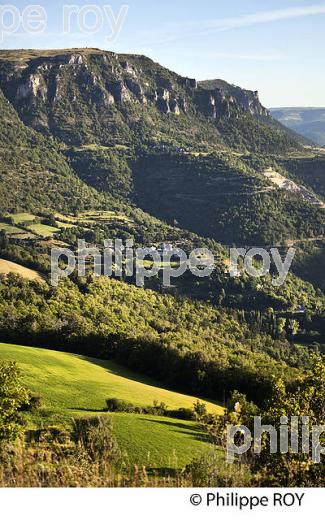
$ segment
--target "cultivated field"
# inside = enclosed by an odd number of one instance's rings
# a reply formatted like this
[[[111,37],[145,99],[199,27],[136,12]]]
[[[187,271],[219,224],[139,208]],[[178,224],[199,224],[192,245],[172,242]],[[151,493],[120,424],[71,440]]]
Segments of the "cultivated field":
[[[0,274],[4,274],[6,275],[10,273],[18,274],[24,278],[30,280],[35,280],[42,281],[43,279],[39,273],[38,272],[28,268],[22,266],[16,263],[12,262],[2,259],[0,259]]]

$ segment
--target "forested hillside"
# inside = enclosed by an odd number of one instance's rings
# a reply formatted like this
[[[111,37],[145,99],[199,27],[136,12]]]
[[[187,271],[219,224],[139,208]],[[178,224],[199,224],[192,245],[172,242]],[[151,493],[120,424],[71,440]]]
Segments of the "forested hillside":
[[[134,287],[118,281],[103,279],[92,281],[80,280],[79,286],[69,282],[54,290],[45,284],[23,282],[12,277],[0,284],[0,336],[2,341],[42,346],[49,345],[53,348],[65,350],[102,358],[114,357],[131,368],[155,377],[177,389],[221,400],[224,393],[237,388],[253,397],[265,398],[274,374],[282,375],[291,380],[298,376],[298,371],[293,368],[308,364],[309,350],[303,347],[296,348],[288,342],[281,333],[282,320],[275,315],[268,317],[278,339],[274,339],[262,332],[263,324],[250,325],[242,312],[226,312],[202,303],[194,303],[187,299],[177,299]]]
[[[158,276],[146,284],[157,292],[150,293],[132,288],[133,280],[92,282],[91,278],[55,289],[2,277],[2,332],[4,340],[45,344],[94,354],[117,355],[137,369],[147,371],[155,351],[165,358],[155,369],[155,376],[190,389],[196,386],[212,396],[237,387],[249,391],[250,385],[266,389],[271,372],[267,364],[278,370],[306,362],[309,343],[315,351],[322,350],[324,297],[321,284],[304,276],[312,255],[297,258],[296,275],[290,274],[282,287],[274,288],[270,276],[262,280],[251,279],[243,273],[236,280],[229,277],[226,245],[277,246],[318,239],[324,235],[324,218],[321,159],[273,120],[259,101],[257,94],[220,81],[198,84],[194,79],[184,78],[141,56],[128,56],[88,49],[68,51],[0,51],[1,116],[0,151],[1,257],[33,269],[47,277],[51,247],[56,244],[76,248],[79,237],[98,245],[108,238],[134,239],[136,244],[157,247],[165,240],[191,251],[195,247],[209,247],[216,256],[215,270],[209,279],[198,279],[187,272],[168,292]],[[307,346],[297,348],[292,343],[296,336]],[[174,355],[177,368],[168,375],[172,362]],[[284,183],[295,178],[295,190]],[[299,274],[313,283],[314,287],[299,278]],[[277,174],[283,185],[273,183]],[[190,299],[211,303],[192,303]]]
[[[281,473],[278,481],[294,485],[319,483],[320,475],[309,471],[309,458],[297,478],[294,458],[291,469],[279,459],[279,468],[269,470],[269,459],[254,459],[249,468],[229,470],[224,463],[222,449],[225,426],[240,419],[246,425],[257,412],[270,413],[272,422],[288,408],[321,416],[325,341],[324,247],[325,223],[325,163],[322,151],[276,122],[260,102],[258,94],[220,80],[201,82],[177,74],[140,55],[121,55],[96,49],[76,49],[53,51],[0,51],[0,360],[0,379],[16,394],[8,429],[0,416],[0,437],[14,441],[21,433],[22,451],[1,450],[0,481],[22,485],[140,485],[152,483],[152,476],[187,485],[244,485],[251,482],[273,486],[274,473]],[[133,240],[135,247],[147,247],[142,267],[151,270],[153,252],[159,255],[160,272],[147,279],[143,288],[136,287],[139,261],[135,253],[122,261],[123,273],[95,277],[93,259],[101,269],[106,239]],[[267,275],[258,278],[249,275],[241,253],[236,277],[231,271],[230,248],[264,247],[267,254],[275,247],[283,262],[290,247],[297,251],[283,284],[273,283],[280,271],[273,262]],[[85,256],[85,271],[80,277],[76,270],[54,287],[50,282],[52,248],[67,248],[76,256],[81,238],[94,250]],[[201,278],[188,270],[165,285],[163,277],[166,268],[187,267],[178,257],[181,248],[188,257],[195,248],[208,248],[215,258],[212,274]],[[203,458],[210,443],[219,445],[213,460]],[[21,384],[18,368],[11,360],[17,355],[26,389]],[[198,448],[201,457],[185,468]],[[125,273],[125,266],[133,262],[134,273]],[[172,251],[169,266],[163,253]],[[59,265],[63,269],[67,262],[63,253]],[[192,402],[192,396],[203,396],[204,400]],[[261,266],[256,254],[252,266]],[[205,261],[207,252],[200,252],[199,259]],[[113,272],[119,257],[115,252]]]
[[[301,158],[306,154],[312,162],[312,151],[304,149],[296,137],[269,116],[268,111],[261,105],[256,92],[244,90],[220,80],[198,83],[193,79],[180,76],[143,56],[115,54],[94,49],[76,50],[70,51],[1,51],[0,56],[0,86],[13,107],[6,106],[11,115],[2,124],[19,125],[19,131],[11,139],[10,149],[14,150],[17,157],[30,145],[28,139],[40,140],[32,147],[36,162],[45,173],[42,205],[61,211],[79,210],[124,205],[123,212],[129,212],[125,205],[136,206],[166,222],[227,244],[236,243],[259,245],[324,235],[324,209],[307,201],[297,193],[276,188],[264,173],[269,166],[290,177],[285,168],[291,169],[291,163],[277,163],[278,157],[298,156],[296,168],[306,169]],[[53,173],[46,155],[47,146],[53,148],[52,159],[60,175],[64,174],[73,187],[67,196],[59,194],[67,188],[56,186],[57,180],[52,176],[51,186],[46,184],[46,172]],[[28,174],[27,193],[20,193],[18,183],[15,206],[31,205],[28,185],[37,198],[36,174],[31,165],[25,164],[22,175]],[[307,187],[323,196],[312,181]],[[85,183],[81,186],[71,174],[71,170]],[[10,135],[10,129],[4,127],[2,135]],[[29,131],[21,121],[38,132]],[[89,190],[85,184],[92,187],[102,194]],[[12,161],[7,152],[7,168]],[[40,133],[51,138],[43,141]],[[44,142],[42,154],[37,152]]]

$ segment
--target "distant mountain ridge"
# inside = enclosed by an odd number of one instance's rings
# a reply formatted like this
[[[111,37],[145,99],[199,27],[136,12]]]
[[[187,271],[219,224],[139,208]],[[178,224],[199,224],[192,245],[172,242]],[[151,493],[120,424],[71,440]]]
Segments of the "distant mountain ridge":
[[[271,108],[270,111],[271,115],[281,123],[291,129],[317,144],[321,146],[325,146],[325,108],[301,107],[291,107],[285,108]]]

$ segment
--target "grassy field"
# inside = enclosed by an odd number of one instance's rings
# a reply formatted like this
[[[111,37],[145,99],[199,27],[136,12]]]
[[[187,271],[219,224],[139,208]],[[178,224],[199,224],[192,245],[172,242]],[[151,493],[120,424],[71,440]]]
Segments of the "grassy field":
[[[37,235],[44,237],[49,237],[53,235],[55,233],[60,231],[60,229],[52,226],[41,224],[32,224],[28,226],[28,229]]]
[[[10,235],[14,235],[18,238],[37,238],[37,236],[44,238],[51,237],[55,233],[60,231],[59,227],[55,227],[38,223],[27,224],[35,220],[36,216],[29,213],[18,213],[8,215],[11,217],[14,224],[9,224],[4,222],[0,222],[0,230],[5,231],[6,234]],[[22,225],[25,228],[23,229],[17,226]],[[30,232],[26,231],[27,228]]]
[[[9,215],[12,219],[15,225],[23,224],[26,222],[30,222],[35,220],[36,216],[30,213],[18,213],[14,214],[11,214]]]
[[[0,222],[0,231],[4,231],[6,234],[10,235],[17,234],[17,235],[26,233],[25,232],[25,231],[21,229],[20,228],[10,224],[2,222]]]
[[[56,221],[56,224],[58,228],[63,229],[73,228],[76,227],[75,225],[67,222],[64,222]]]
[[[0,231],[3,231],[12,238],[23,240],[26,239],[34,239],[38,237],[31,232],[27,232],[26,229],[21,229],[23,228],[17,226],[25,226],[29,222],[35,221],[36,216],[30,213],[17,213],[15,214],[7,214],[6,217],[10,217],[12,220],[12,224],[4,222],[0,222]]]
[[[131,222],[131,219],[127,216],[123,214],[119,214],[109,210],[107,211],[89,211],[81,213],[78,217],[78,221],[80,224],[85,223],[95,223],[115,221]]]
[[[31,232],[25,232],[17,234],[12,234],[10,238],[22,240],[32,239],[35,240],[39,239],[37,238],[39,237]]]
[[[42,281],[43,279],[40,274],[36,271],[22,266],[13,262],[8,261],[3,259],[0,259],[0,274],[7,274],[11,273],[18,274],[24,278],[30,280],[35,280]]]
[[[71,417],[102,412],[107,398],[117,397],[137,405],[152,405],[154,400],[165,402],[170,409],[182,407],[192,408],[196,398],[161,388],[153,381],[126,369],[110,361],[103,361],[76,355],[37,348],[0,344],[0,359],[12,361],[17,361],[22,373],[25,385],[32,391],[40,394],[43,399],[42,408],[29,419],[32,424],[69,424]],[[115,434],[122,450],[127,453],[131,462],[159,468],[181,467],[192,459],[197,454],[209,446],[205,435],[194,422],[156,416],[112,413]],[[222,413],[222,408],[214,403],[206,402],[207,407],[211,412]]]
[[[192,460],[210,448],[206,434],[200,430],[197,424],[193,422],[176,419],[146,415],[118,414],[113,414],[113,423],[114,431],[120,447],[127,456],[131,464],[140,464],[149,468],[170,469],[182,468]]]

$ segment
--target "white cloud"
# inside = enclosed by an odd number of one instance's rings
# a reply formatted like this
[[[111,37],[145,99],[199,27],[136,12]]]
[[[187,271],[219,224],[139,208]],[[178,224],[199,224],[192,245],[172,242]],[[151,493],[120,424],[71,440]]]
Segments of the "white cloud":
[[[313,5],[301,7],[294,7],[254,13],[255,14],[244,15],[237,17],[214,20],[210,22],[205,22],[204,24],[206,29],[214,29],[218,31],[224,31],[244,27],[263,24],[283,20],[316,15],[325,14],[325,4]]]
[[[147,33],[151,45],[171,43],[178,40],[186,39],[191,37],[205,35],[209,33],[221,32],[280,21],[319,15],[325,14],[325,3],[322,4],[312,5],[300,7],[293,7],[274,10],[256,12],[252,14],[242,15],[235,17],[223,18],[211,20],[203,20],[194,22],[172,23],[164,24],[160,33],[156,28]],[[149,44],[148,40],[145,44]]]

